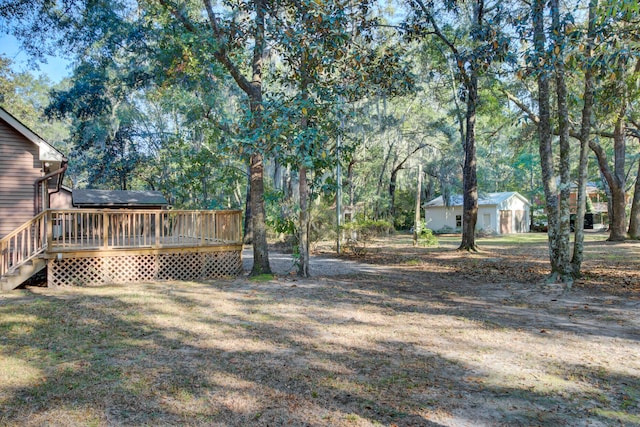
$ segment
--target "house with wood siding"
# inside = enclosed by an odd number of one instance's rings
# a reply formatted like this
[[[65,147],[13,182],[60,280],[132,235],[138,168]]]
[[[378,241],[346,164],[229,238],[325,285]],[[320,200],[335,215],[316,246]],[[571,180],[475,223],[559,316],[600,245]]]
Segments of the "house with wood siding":
[[[59,192],[66,167],[66,159],[63,154],[28,128],[4,109],[0,107],[0,239],[50,206],[51,194]]]
[[[0,106],[0,291],[12,290],[45,268],[48,285],[88,285],[164,280],[201,280],[238,275],[242,267],[242,211],[171,210],[160,193],[145,191],[71,190],[62,186],[67,160],[64,155],[37,135]]]

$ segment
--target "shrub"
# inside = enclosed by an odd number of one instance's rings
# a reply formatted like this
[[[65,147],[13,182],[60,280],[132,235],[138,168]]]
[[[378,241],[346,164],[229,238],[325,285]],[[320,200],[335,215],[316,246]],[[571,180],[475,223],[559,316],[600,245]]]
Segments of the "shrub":
[[[455,234],[460,232],[459,230],[452,228],[448,226],[446,226],[434,231],[434,233],[439,235],[444,234]]]
[[[383,220],[372,220],[367,219],[363,220],[358,220],[346,223],[340,228],[345,232],[351,235],[352,238],[361,239],[368,239],[379,236],[392,234],[395,231],[393,226],[390,222]]]
[[[479,229],[481,230],[476,230],[476,237],[492,237],[497,235],[497,232],[491,228],[489,227],[490,228]]]
[[[364,256],[366,253],[366,247],[372,238],[384,235],[389,235],[395,231],[392,224],[390,222],[383,220],[373,220],[365,219],[363,220],[358,220],[346,223],[341,227],[341,231],[346,235],[346,243],[345,247],[353,253],[359,256]]]
[[[418,244],[422,246],[437,246],[439,242],[437,238],[434,234],[432,230],[428,228],[423,224],[420,230],[418,237]]]

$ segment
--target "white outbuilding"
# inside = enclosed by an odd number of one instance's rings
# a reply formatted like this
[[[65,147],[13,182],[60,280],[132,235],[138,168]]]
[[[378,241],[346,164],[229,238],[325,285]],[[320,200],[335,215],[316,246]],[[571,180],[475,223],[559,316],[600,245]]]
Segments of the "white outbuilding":
[[[478,200],[478,213],[476,229],[499,234],[524,233],[529,231],[530,221],[530,203],[526,198],[517,192],[499,192],[479,195]],[[463,195],[453,195],[449,197],[449,203],[445,204],[442,195],[424,204],[426,226],[435,231],[447,229],[461,230],[463,214]]]

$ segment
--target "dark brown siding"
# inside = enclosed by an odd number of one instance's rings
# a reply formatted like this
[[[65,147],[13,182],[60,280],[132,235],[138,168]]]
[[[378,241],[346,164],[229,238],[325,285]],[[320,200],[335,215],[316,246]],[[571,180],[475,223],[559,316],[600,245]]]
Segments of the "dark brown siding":
[[[41,176],[41,164],[38,157],[38,147],[16,131],[0,118],[0,238],[5,236],[19,226],[33,217],[33,203],[34,181]]]

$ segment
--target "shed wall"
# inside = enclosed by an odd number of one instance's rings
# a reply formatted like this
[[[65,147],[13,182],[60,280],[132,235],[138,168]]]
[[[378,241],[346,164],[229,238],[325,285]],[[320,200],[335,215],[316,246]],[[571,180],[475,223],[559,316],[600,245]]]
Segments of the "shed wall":
[[[507,229],[514,233],[525,233],[529,231],[530,217],[529,206],[520,199],[516,197],[512,197],[498,205],[481,205],[478,209],[478,215],[476,227],[477,230],[483,230],[492,232],[501,233],[500,215],[502,210],[513,211],[510,215],[510,223]],[[428,228],[435,230],[439,230],[446,227],[456,229],[456,216],[463,214],[461,205],[447,208],[443,207],[429,207],[425,208],[425,219]]]
[[[513,197],[502,203],[500,209],[513,211],[511,227],[512,232],[517,233],[524,233],[529,232],[530,220],[530,207],[519,198]]]
[[[452,229],[456,229],[456,215],[462,215],[462,207],[457,206],[448,208],[442,207],[435,207],[425,208],[425,220],[427,228],[434,230],[439,230],[447,227]]]
[[[487,206],[479,206],[478,211],[478,216],[476,226],[476,230],[484,230],[488,232],[494,232],[501,233],[498,224],[499,220],[496,205],[489,205]]]

